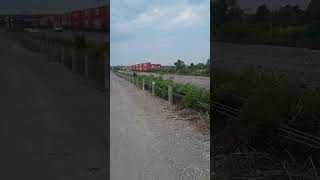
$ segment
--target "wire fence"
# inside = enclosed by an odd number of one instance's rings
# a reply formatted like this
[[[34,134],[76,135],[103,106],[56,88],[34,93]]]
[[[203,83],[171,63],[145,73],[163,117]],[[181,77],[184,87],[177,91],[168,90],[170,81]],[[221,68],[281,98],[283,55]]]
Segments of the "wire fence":
[[[176,92],[174,88],[170,85],[166,86],[162,84],[162,85],[157,84],[156,81],[150,80],[151,79],[146,79],[140,76],[135,76],[131,74],[123,72],[120,72],[116,71],[115,74],[120,77],[125,79],[132,83],[140,89],[142,89],[148,92],[153,95],[157,96],[168,101],[170,104],[174,104],[183,105],[186,103],[186,95],[181,93]],[[197,105],[197,108],[205,110],[205,112],[209,112],[210,106],[210,104],[203,103],[199,101],[198,101],[194,103],[198,104]]]
[[[311,148],[319,150],[320,148],[320,138],[319,136],[315,136],[306,132],[296,129],[295,128],[285,124],[283,124],[277,129],[278,131],[278,135],[283,138],[287,140],[307,146]],[[239,114],[240,116],[240,109],[235,108],[215,101],[211,103],[213,113],[216,114],[226,117],[232,120],[239,121],[240,121]],[[236,101],[240,101],[244,104],[248,103],[248,99],[244,98],[241,97],[236,95],[230,94],[231,97]]]
[[[99,88],[105,88],[105,69],[106,63],[105,59],[109,56],[104,49],[100,48],[93,47],[79,48],[76,43],[70,42],[64,42],[57,40],[52,39],[48,39],[44,37],[35,37],[25,34],[21,33],[16,35],[16,39],[19,40],[24,47],[33,51],[45,54],[48,56],[48,62],[53,63],[58,63],[62,64],[67,68],[75,73],[79,74],[83,78],[89,80],[94,81],[98,89]]]

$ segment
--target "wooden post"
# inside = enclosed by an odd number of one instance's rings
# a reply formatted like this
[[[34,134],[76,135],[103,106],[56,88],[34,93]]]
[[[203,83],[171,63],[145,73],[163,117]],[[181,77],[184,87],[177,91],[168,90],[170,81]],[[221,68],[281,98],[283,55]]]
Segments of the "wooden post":
[[[172,86],[169,85],[168,88],[168,100],[170,105],[174,104],[173,103],[173,90]]]
[[[152,94],[154,97],[155,93],[155,82],[152,82]]]
[[[145,88],[145,82],[143,78],[142,79],[142,89],[144,92]]]

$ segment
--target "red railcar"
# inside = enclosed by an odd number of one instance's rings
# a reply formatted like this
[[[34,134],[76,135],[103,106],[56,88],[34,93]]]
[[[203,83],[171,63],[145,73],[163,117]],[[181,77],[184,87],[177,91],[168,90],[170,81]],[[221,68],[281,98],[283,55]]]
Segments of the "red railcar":
[[[82,25],[81,22],[82,24],[82,19],[81,15],[82,15],[80,10],[75,11],[71,12],[71,27],[75,29],[80,29]]]
[[[161,70],[161,65],[159,64],[151,64],[150,70],[153,71],[157,71]]]
[[[93,17],[92,15],[93,28],[97,30],[106,30],[109,24],[109,7],[107,6],[101,6],[103,7],[94,8]]]
[[[62,15],[58,16],[51,16],[47,17],[46,16],[47,20],[43,19],[41,22],[41,26],[62,26],[68,28],[78,29],[95,30],[104,31],[109,30],[109,22],[110,24],[109,15],[109,6],[100,6],[102,7],[84,9],[82,10],[78,10],[70,12],[67,12]]]
[[[132,65],[130,69],[133,71],[145,71],[143,72],[150,71],[159,71],[161,69],[161,65],[159,64],[152,64],[149,62],[145,63],[143,63]]]

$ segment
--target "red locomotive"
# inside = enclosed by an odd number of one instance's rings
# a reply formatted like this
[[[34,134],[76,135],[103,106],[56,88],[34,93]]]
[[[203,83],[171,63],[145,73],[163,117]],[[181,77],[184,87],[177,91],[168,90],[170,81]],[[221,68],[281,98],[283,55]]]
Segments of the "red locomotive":
[[[161,65],[159,64],[152,64],[149,62],[145,63],[138,64],[132,65],[131,64],[130,70],[133,71],[159,71],[161,69]]]
[[[109,6],[100,6],[102,7],[90,8],[81,10],[77,10],[69,12],[67,12],[61,15],[58,15],[46,17],[41,18],[40,23],[41,27],[49,27],[60,26],[64,28],[70,29],[81,30],[96,30],[103,31],[108,30],[110,20],[109,19],[109,10],[110,12]]]

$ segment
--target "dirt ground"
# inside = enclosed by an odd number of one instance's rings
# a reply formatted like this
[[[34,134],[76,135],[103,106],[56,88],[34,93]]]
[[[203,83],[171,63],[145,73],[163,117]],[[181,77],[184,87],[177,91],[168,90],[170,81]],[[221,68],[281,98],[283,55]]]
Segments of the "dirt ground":
[[[209,135],[205,135],[199,132],[193,124],[180,117],[176,112],[171,110],[167,102],[159,98],[153,97],[146,92],[144,92],[125,80],[118,77],[111,73],[110,78],[110,103],[111,107],[110,111],[111,115],[110,124],[110,159],[111,167],[110,171],[112,180],[122,180],[126,179],[137,180],[161,179],[171,180],[175,179],[188,180],[204,180],[209,179],[210,155],[210,140]]]

